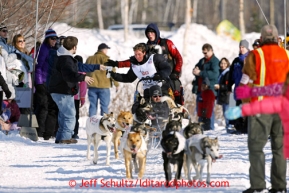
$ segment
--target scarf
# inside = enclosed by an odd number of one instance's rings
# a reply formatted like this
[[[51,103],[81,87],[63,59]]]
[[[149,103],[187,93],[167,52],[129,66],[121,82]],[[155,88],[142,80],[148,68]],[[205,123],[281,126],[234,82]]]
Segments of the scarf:
[[[249,52],[248,52],[244,54],[239,54],[239,60],[243,63],[245,58],[248,56]]]
[[[221,76],[222,78],[229,70],[229,68],[226,68],[226,69],[222,71],[223,72],[219,75],[218,80],[219,85],[220,83]]]

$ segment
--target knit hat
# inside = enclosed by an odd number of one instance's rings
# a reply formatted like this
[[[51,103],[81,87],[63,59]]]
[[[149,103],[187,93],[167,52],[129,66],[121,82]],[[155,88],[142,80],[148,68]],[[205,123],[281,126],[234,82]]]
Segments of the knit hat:
[[[150,87],[149,91],[150,97],[158,95],[158,96],[162,96],[162,91],[160,86],[158,85],[154,85]]]
[[[110,49],[110,47],[104,43],[102,43],[98,46],[98,50],[106,49]]]
[[[243,46],[244,47],[249,51],[249,42],[246,40],[241,40],[239,44],[239,46]]]
[[[260,39],[256,39],[252,45],[253,46],[258,46],[259,48],[260,44]]]
[[[7,28],[5,24],[3,23],[1,23],[0,26],[0,30],[5,29],[6,28],[7,30]]]
[[[264,25],[266,26],[262,27],[261,31],[261,35],[262,41],[268,40],[272,40],[277,42],[278,40],[278,32],[277,28],[273,25]]]
[[[45,39],[51,37],[57,37],[57,36],[56,32],[52,29],[48,29],[45,33]]]

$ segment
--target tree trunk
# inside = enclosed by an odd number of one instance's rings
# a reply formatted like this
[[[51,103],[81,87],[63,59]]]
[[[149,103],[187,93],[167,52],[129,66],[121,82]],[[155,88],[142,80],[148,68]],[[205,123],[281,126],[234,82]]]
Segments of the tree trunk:
[[[131,3],[130,9],[129,12],[128,22],[130,25],[133,21],[134,15],[135,9],[136,11],[137,0],[132,0]]]
[[[187,40],[189,36],[189,32],[191,21],[191,0],[186,0],[186,11],[185,15],[186,13],[185,22],[185,27],[183,43],[183,60],[184,64],[187,64],[187,42],[188,42]]]
[[[180,0],[176,0],[175,5],[174,13],[173,18],[173,23],[176,24],[178,20],[178,14],[179,4]]]
[[[101,0],[97,0],[97,13],[98,17],[99,29],[104,29],[103,20],[102,13],[101,4]]]
[[[171,3],[172,5],[172,0],[168,0],[165,11],[163,21],[163,23],[167,23],[168,21],[168,16],[170,11]]]
[[[194,0],[193,3],[193,23],[196,23],[197,21],[197,16],[198,4],[198,0]]]
[[[222,0],[221,5],[221,19],[222,21],[226,19],[227,15],[226,17],[226,6],[227,0]]]
[[[270,23],[271,25],[275,25],[274,9],[274,0],[270,0]]]
[[[142,24],[145,24],[146,22],[146,15],[148,4],[148,0],[143,0],[143,7],[141,20]]]
[[[218,24],[220,20],[220,15],[219,17],[220,13],[219,15],[220,10],[219,12],[220,8],[219,10],[220,4],[220,0],[214,0],[214,6],[213,21],[213,26],[219,25]]]
[[[244,4],[243,0],[239,0],[239,6],[240,4],[239,9],[239,19],[240,29],[242,36],[243,38],[245,34],[244,16],[244,10],[243,8]]]
[[[128,21],[129,9],[129,5],[128,7],[129,3],[128,0],[123,0],[121,1],[122,5],[122,7],[121,5],[123,12],[122,11],[123,15],[123,19],[124,33],[124,41],[127,41],[128,39],[128,27],[129,23],[128,25],[129,21],[128,23],[129,19]]]

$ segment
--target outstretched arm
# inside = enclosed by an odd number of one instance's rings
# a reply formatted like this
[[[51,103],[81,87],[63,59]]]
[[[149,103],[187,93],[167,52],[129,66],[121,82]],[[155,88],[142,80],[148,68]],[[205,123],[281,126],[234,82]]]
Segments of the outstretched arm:
[[[275,83],[273,84],[261,87],[254,87],[252,88],[248,86],[244,85],[245,86],[240,86],[236,88],[236,95],[238,99],[242,99],[247,98],[261,96],[278,96],[282,94],[283,83]]]
[[[231,120],[244,116],[250,116],[258,114],[269,114],[280,113],[282,109],[282,100],[286,100],[284,96],[278,96],[280,97],[275,97],[265,98],[264,100],[260,101],[256,101],[252,103],[248,103],[241,106],[230,108],[225,112],[225,117],[230,120]]]

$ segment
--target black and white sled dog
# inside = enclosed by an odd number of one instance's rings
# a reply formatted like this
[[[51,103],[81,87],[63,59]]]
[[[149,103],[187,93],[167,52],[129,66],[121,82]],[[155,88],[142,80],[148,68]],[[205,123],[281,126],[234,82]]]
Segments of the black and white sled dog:
[[[106,149],[107,150],[106,165],[110,165],[110,154],[111,148],[112,134],[115,130],[116,120],[114,115],[112,112],[109,114],[105,114],[101,117],[102,116],[95,116],[97,115],[88,118],[86,122],[87,143],[87,159],[90,159],[90,147],[91,143],[93,144],[94,148],[94,154],[93,163],[97,165],[98,155],[98,148],[101,141],[101,139],[105,141],[107,146]]]
[[[173,164],[177,166],[175,176],[175,180],[179,180],[181,176],[181,172],[183,165],[184,159],[185,143],[185,139],[179,132],[175,131],[172,131],[166,135],[163,135],[162,139],[161,140],[161,145],[163,149],[162,156],[164,161],[163,166],[165,174],[166,181],[166,185],[170,187],[170,182],[172,179],[172,175],[171,168],[170,164]]]
[[[191,122],[191,120],[189,120],[189,122],[187,126],[183,129],[183,136],[187,139],[188,139],[194,135],[199,134],[203,134],[203,129],[202,127],[203,123],[199,123]]]
[[[203,177],[203,169],[206,163],[207,163],[207,176],[206,183],[208,184],[210,183],[210,179],[212,168],[212,162],[213,162],[217,161],[215,160],[223,157],[219,153],[219,143],[218,138],[212,139],[204,135],[200,134],[196,134],[186,140],[186,150],[187,154],[186,158],[187,168],[191,168],[190,167],[192,163],[194,168],[195,168],[196,176],[193,177],[194,180],[197,180],[202,181]],[[191,180],[191,169],[188,169],[187,174],[187,178],[190,182]]]

